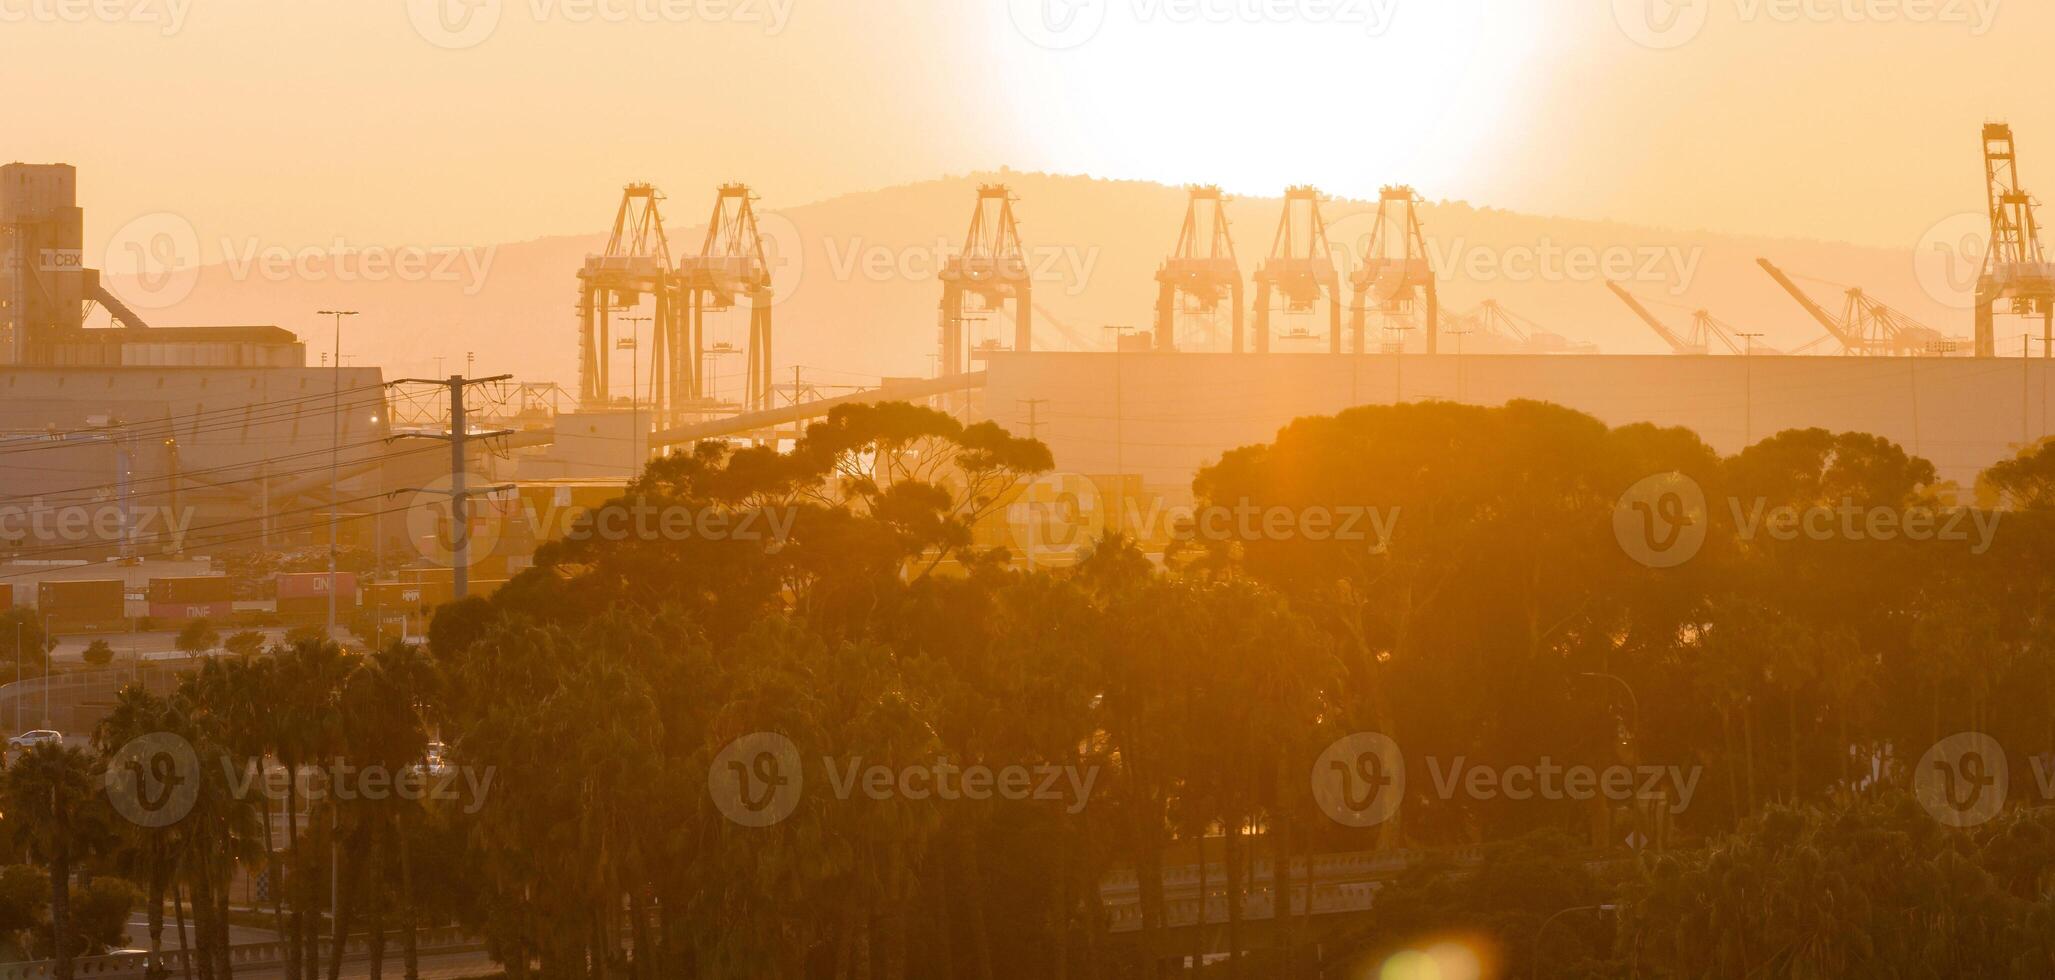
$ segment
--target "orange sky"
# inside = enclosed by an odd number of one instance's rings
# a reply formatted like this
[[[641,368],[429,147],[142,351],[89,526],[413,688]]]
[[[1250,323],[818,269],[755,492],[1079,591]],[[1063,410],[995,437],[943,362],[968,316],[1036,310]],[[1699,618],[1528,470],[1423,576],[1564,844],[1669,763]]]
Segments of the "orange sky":
[[[1303,179],[1352,196],[1406,180],[1433,197],[1546,213],[1911,247],[1934,223],[1979,204],[1978,124],[2008,116],[2019,130],[2029,186],[2055,187],[2055,107],[2042,97],[2055,5],[2036,0],[897,0],[106,0],[107,21],[80,0],[0,0],[0,157],[79,165],[89,252],[131,217],[168,209],[189,220],[211,252],[224,237],[272,244],[459,245],[599,229],[629,179],[687,190],[746,178],[772,206],[996,165],[1170,181],[1209,180],[1254,193]]]

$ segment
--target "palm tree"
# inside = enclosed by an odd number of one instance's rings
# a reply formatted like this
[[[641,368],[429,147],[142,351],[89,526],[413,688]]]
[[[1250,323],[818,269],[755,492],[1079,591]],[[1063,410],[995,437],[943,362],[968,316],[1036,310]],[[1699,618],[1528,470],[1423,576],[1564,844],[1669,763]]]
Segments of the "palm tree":
[[[426,664],[415,649],[397,643],[356,664],[341,690],[341,745],[352,762],[361,768],[396,774],[423,759],[427,738],[414,692],[421,686]],[[378,800],[359,798],[351,816],[356,836],[369,842],[363,885],[375,910],[382,901],[384,890],[383,846],[389,828],[398,824],[410,802],[389,796]],[[351,888],[344,890],[344,907],[337,910],[337,935],[347,934],[356,877]],[[372,975],[382,972],[383,921],[374,926]],[[411,899],[405,899],[409,977],[418,969],[413,956]],[[336,980],[340,971],[340,944],[330,950],[330,980]]]
[[[428,708],[440,688],[439,677],[434,665],[418,647],[396,641],[373,655],[379,682],[377,703],[397,724],[389,730],[390,740],[380,746],[379,754],[397,765],[411,765],[424,755]],[[404,980],[419,980],[417,915],[411,871],[412,861],[409,825],[417,814],[418,802],[399,800],[390,812],[394,840],[397,847],[400,873],[399,890]],[[374,957],[374,972],[380,966]]]
[[[153,980],[169,975],[163,963],[164,900],[177,859],[181,834],[180,825],[146,826],[119,820],[115,828],[142,869],[147,885],[147,909],[150,953],[146,975]],[[123,688],[108,715],[95,728],[92,740],[104,763],[118,750],[144,735],[173,729],[172,706],[137,683]]]
[[[55,980],[73,980],[73,957],[68,887],[74,866],[97,852],[105,838],[107,824],[95,762],[83,750],[55,743],[44,743],[27,750],[7,771],[4,787],[5,813],[13,839],[33,858],[46,864],[50,878]]]
[[[337,694],[353,660],[332,643],[316,638],[303,638],[278,654],[272,676],[268,739],[287,775],[286,801],[288,861],[295,902],[287,939],[287,977],[313,980],[317,966],[318,922],[308,916],[308,907],[314,902],[314,884],[303,853],[299,824],[298,774],[302,765],[330,755],[336,747],[339,723]]]

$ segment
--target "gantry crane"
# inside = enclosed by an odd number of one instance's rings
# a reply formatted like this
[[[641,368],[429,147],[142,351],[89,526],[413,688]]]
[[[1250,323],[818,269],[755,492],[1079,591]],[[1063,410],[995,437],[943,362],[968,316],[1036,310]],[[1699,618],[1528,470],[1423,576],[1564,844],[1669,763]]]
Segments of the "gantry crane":
[[[589,408],[601,407],[611,399],[609,365],[611,317],[614,312],[637,309],[646,295],[654,300],[653,332],[658,348],[673,331],[679,307],[679,292],[660,212],[661,193],[647,182],[626,185],[604,253],[588,256],[580,270],[580,403]],[[653,395],[662,391],[662,372],[652,372]]]
[[[1410,321],[1417,310],[1425,333],[1424,350],[1431,354],[1437,351],[1440,320],[1438,291],[1418,213],[1420,198],[1410,186],[1389,186],[1382,188],[1375,221],[1361,265],[1351,275],[1352,292],[1350,330],[1353,349],[1363,351],[1366,315],[1374,309],[1383,320],[1404,319]]]
[[[1015,326],[1014,351],[1026,352],[1032,349],[1032,291],[1026,255],[1011,204],[1016,199],[1005,184],[981,185],[962,253],[948,260],[942,272],[943,294],[940,307],[941,357],[939,372],[944,376],[968,372],[970,347],[967,341],[965,296],[978,296],[985,311],[1002,309],[1007,300],[1013,301]]]
[[[1688,335],[1679,333],[1668,326],[1639,300],[1616,282],[1608,281],[1607,286],[1617,296],[1678,355],[1707,355],[1716,339],[1730,354],[1746,354],[1758,349],[1766,353],[1779,353],[1773,348],[1759,348],[1737,341],[1741,333],[1703,309],[1694,313],[1692,328]]]
[[[1339,279],[1320,209],[1324,196],[1309,184],[1288,187],[1270,255],[1255,273],[1255,352],[1267,353],[1271,339],[1270,320],[1273,294],[1281,295],[1285,311],[1295,313],[1309,312],[1324,293],[1328,304],[1330,351],[1340,354],[1342,347]]]
[[[1495,300],[1488,299],[1464,319],[1474,329],[1482,330],[1486,335],[1505,338],[1517,352],[1534,354],[1553,353],[1597,353],[1597,346],[1589,342],[1572,342],[1561,335],[1545,329],[1534,322],[1507,309]]]
[[[2033,198],[2020,185],[2013,134],[2008,123],[1987,123],[1982,129],[1991,236],[1985,262],[1977,287],[1975,317],[1975,356],[1996,356],[1995,309],[1998,301],[2008,301],[2011,314],[2042,317],[2044,356],[2055,357],[2055,265],[2046,261],[2039,238]]]
[[[1160,288],[1155,313],[1155,342],[1159,351],[1177,349],[1176,324],[1179,312],[1217,316],[1223,301],[1229,306],[1231,321],[1231,352],[1244,352],[1243,282],[1224,210],[1224,198],[1218,185],[1188,186],[1188,205],[1175,250],[1155,275]]]
[[[1956,353],[1955,342],[1899,311],[1867,295],[1862,289],[1845,287],[1846,304],[1842,316],[1836,317],[1809,297],[1793,279],[1767,259],[1759,259],[1757,263],[1817,322],[1841,345],[1843,353],[1855,355],[1936,355]]]
[[[684,390],[677,401],[699,403],[711,390],[703,366],[706,350],[705,313],[730,311],[742,299],[749,304],[749,329],[746,347],[747,373],[743,404],[745,410],[766,410],[772,407],[772,273],[753,207],[756,198],[745,184],[733,183],[720,186],[700,254],[680,261],[678,273],[689,308],[682,332],[671,346],[671,376],[682,380]]]

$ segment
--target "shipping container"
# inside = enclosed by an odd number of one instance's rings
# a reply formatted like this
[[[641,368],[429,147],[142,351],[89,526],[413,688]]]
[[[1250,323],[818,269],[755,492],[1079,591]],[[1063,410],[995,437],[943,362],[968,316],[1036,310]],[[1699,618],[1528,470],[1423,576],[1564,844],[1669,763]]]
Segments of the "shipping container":
[[[208,604],[232,602],[234,598],[233,581],[225,576],[194,576],[196,577],[152,578],[148,586],[148,600],[153,606],[159,604]]]
[[[222,620],[234,616],[234,603],[231,599],[211,602],[167,602],[151,601],[148,606],[148,615],[152,620],[178,622],[200,619]]]
[[[276,577],[276,595],[279,600],[317,598],[325,600],[329,593],[330,575],[325,572],[281,573]],[[357,579],[354,573],[336,573],[334,577],[335,593],[339,604],[354,604],[356,600]]]
[[[327,595],[317,596],[283,597],[276,600],[275,610],[280,619],[295,623],[315,622],[324,620],[330,607]],[[354,596],[338,596],[335,608],[339,621],[352,615],[356,607]]]
[[[11,609],[14,604],[13,595],[13,587],[12,583],[0,583],[0,611]]]
[[[403,568],[399,570],[400,581],[406,583],[425,583],[452,584],[454,580],[454,570],[450,567],[438,565],[423,565]]]
[[[41,615],[93,620],[120,619],[125,616],[126,586],[122,579],[104,580],[67,580],[39,582],[38,610]]]
[[[102,632],[124,629],[128,625],[125,582],[117,580],[72,580],[46,581],[38,584],[38,614],[52,633]]]
[[[394,583],[380,583],[369,586],[368,593],[372,607],[387,614],[428,608],[449,602],[453,595],[453,584],[448,582],[398,582]]]

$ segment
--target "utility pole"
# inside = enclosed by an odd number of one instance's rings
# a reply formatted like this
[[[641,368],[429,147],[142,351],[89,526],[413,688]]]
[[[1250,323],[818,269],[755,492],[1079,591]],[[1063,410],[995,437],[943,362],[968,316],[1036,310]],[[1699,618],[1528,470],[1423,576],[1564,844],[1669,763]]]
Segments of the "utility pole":
[[[1039,422],[1038,417],[1038,409],[1040,405],[1047,404],[1048,400],[1039,398],[1019,400],[1019,404],[1025,405],[1028,410],[1028,418],[1026,422],[1030,439],[1038,439]]]
[[[1464,338],[1473,331],[1469,329],[1447,331],[1456,338],[1457,348],[1456,354],[1457,364],[1457,385],[1456,400],[1459,405],[1464,401],[1464,362],[1463,358]]]
[[[328,553],[326,638],[332,642],[337,622],[337,602],[336,598],[339,506],[339,457],[341,412],[340,401],[340,372],[341,360],[339,342],[341,319],[345,316],[357,316],[357,310],[319,310],[316,315],[327,315],[333,317],[332,406],[331,425],[332,431],[329,522],[329,540]]]
[[[1744,437],[1742,449],[1746,449],[1752,442],[1752,354],[1753,342],[1764,335],[1759,332],[1745,332],[1735,334],[1744,341]]]
[[[467,597],[469,556],[468,497],[506,489],[505,485],[472,489],[467,486],[466,454],[469,438],[476,437],[485,438],[509,434],[512,430],[503,429],[474,433],[469,432],[464,392],[468,386],[509,380],[513,375],[502,375],[485,378],[467,378],[461,375],[453,375],[444,380],[402,379],[392,384],[431,384],[445,386],[449,391],[450,430],[448,434],[406,433],[391,438],[413,437],[448,440],[451,447],[451,487],[445,493],[451,498],[453,599],[459,601]],[[412,493],[437,492],[414,487]]]
[[[1413,329],[1412,325],[1389,325],[1384,328],[1388,333],[1397,333],[1397,340],[1389,343],[1394,357],[1394,374],[1395,380],[1394,405],[1403,403],[1403,378],[1402,371],[1404,351],[1405,333]]]

